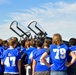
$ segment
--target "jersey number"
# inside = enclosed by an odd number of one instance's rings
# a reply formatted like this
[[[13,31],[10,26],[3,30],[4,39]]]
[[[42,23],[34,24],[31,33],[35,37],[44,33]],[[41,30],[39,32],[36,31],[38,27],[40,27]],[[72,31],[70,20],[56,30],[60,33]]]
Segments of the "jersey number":
[[[53,49],[53,52],[56,52],[55,59],[64,59],[66,56],[66,50],[63,48],[59,48],[61,49]]]
[[[50,60],[48,56],[46,59],[45,57],[45,59],[48,64]],[[40,61],[41,66],[42,65],[46,65],[45,64],[41,62],[41,58]]]
[[[4,64],[5,65],[9,67],[11,66],[15,66],[15,63],[16,57],[6,57]]]

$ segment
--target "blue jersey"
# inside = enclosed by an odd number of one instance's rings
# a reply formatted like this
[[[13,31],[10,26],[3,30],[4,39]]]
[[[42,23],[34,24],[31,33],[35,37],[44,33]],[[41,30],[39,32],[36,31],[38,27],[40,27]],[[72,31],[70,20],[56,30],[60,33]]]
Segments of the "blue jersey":
[[[0,60],[3,56],[3,52],[4,50],[3,46],[0,46]]]
[[[26,48],[26,50],[24,51],[27,55],[27,64],[31,64],[31,59],[30,61],[29,57],[32,51],[33,51],[37,48],[33,47],[29,47],[31,48]]]
[[[3,52],[4,50],[2,46],[0,46],[0,72],[3,72],[3,69],[1,65],[1,60],[3,56]]]
[[[9,46],[7,47],[3,46],[4,51],[5,50],[9,48]]]
[[[50,70],[48,66],[47,66],[43,63],[42,63],[40,59],[43,53],[46,52],[46,49],[41,48],[43,49],[38,49],[33,52],[33,58],[36,62],[36,66],[35,71],[36,72],[49,71]],[[46,60],[49,64],[49,57],[47,57]]]
[[[30,48],[34,50],[30,53],[29,58],[30,59],[34,58],[33,57],[33,54],[34,52],[37,48],[34,47]]]
[[[68,48],[70,49],[70,51],[74,52],[75,56],[76,54],[76,46],[72,46]],[[71,61],[72,57],[68,55],[67,60],[69,63]],[[76,65],[76,62],[75,63]]]
[[[4,73],[17,74],[18,74],[19,70],[18,72],[18,62],[21,57],[19,51],[18,50],[12,49],[8,48],[10,49],[5,50],[3,53],[3,59],[2,60],[4,64]]]
[[[23,52],[25,52],[26,48],[24,47],[22,47],[21,50]]]
[[[50,56],[52,64],[53,64],[55,65],[51,66],[51,70],[59,71],[64,70],[68,69],[67,68],[65,64],[66,64],[67,57],[68,51],[69,51],[67,46],[64,44],[59,45],[61,46],[56,45],[52,45],[54,44],[50,45]]]
[[[21,48],[20,46],[16,46],[18,47],[14,48],[20,52]]]

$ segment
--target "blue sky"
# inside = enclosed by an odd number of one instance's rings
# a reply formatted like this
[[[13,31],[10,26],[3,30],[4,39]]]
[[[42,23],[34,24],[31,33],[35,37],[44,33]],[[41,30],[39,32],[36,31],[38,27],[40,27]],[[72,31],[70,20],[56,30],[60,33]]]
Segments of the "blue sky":
[[[17,21],[26,27],[27,27],[28,24],[34,20],[38,22],[44,29],[48,34],[50,36],[51,36],[55,33],[60,33],[62,35],[63,39],[67,40],[71,38],[72,37],[76,37],[75,34],[76,36],[76,28],[75,30],[76,26],[76,0],[0,0],[0,29],[1,27],[0,32],[0,38],[7,39],[12,36],[16,36],[19,37],[9,29],[9,27],[12,21],[15,20]]]

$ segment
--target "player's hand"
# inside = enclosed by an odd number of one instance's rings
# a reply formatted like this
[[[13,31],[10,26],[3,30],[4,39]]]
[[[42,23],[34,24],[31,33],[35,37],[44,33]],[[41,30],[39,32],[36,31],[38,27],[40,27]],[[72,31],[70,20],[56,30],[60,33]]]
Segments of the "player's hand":
[[[35,75],[35,71],[34,73],[31,74],[34,75]]]
[[[50,67],[54,65],[55,64],[51,64],[51,66],[49,63],[48,67]]]
[[[66,66],[68,67],[72,64],[70,62],[66,62]]]
[[[50,67],[54,65],[55,64],[51,64]]]
[[[27,64],[23,66],[27,67],[29,65]]]

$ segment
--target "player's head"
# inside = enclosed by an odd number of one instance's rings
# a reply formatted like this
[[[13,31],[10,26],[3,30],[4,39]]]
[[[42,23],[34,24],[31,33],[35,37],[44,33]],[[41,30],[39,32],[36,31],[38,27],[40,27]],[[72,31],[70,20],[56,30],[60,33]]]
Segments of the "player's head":
[[[11,46],[15,48],[16,46],[16,40],[11,38],[11,39],[8,40],[9,47],[10,46]]]
[[[52,40],[50,39],[45,39],[44,42],[45,44],[45,42],[49,44],[49,45],[52,44]]]
[[[16,41],[16,47],[18,44],[18,39],[19,38],[15,37],[10,38]]]
[[[28,48],[30,47],[30,41],[26,41],[25,43],[25,47]]]
[[[18,42],[18,38],[17,37],[13,37],[10,39],[14,39],[17,43]]]
[[[3,43],[3,40],[1,38],[0,40],[0,44],[2,47]]]
[[[35,47],[35,40],[33,38],[30,42],[30,46]]]
[[[52,39],[52,43],[56,45],[59,45],[63,43],[62,38],[62,37],[59,33],[55,33],[57,34],[54,34]]]
[[[25,40],[21,40],[21,46],[24,47],[25,47]]]
[[[9,45],[8,46],[8,41],[6,40],[3,41],[3,46],[8,47]]]
[[[69,45],[72,46],[76,45],[76,39],[74,38],[70,38],[69,41]]]
[[[45,42],[44,41],[43,47],[45,48],[49,48],[49,43]]]
[[[43,46],[43,42],[42,41],[38,39],[36,42],[36,47],[42,47]]]

